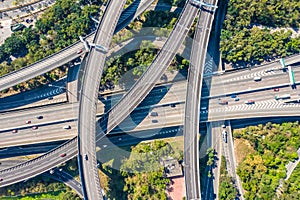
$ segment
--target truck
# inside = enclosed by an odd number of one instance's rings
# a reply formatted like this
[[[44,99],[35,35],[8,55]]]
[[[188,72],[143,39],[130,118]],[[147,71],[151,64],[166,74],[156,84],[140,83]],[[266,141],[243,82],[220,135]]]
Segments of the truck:
[[[224,142],[227,143],[227,132],[228,131],[224,130],[222,132],[222,137]]]
[[[277,100],[283,99],[282,100],[286,99],[290,99],[291,97],[291,95],[289,94],[285,94],[280,96],[278,95],[276,95],[275,98]]]

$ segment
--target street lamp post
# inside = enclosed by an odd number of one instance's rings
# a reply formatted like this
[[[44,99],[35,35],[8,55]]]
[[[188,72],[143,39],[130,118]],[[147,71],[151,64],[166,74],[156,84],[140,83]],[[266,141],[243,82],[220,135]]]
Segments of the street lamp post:
[[[65,89],[67,92],[67,100],[69,103],[69,97],[68,93],[70,93],[74,98],[75,96],[76,102],[77,100],[77,95],[73,94],[70,90],[67,89],[67,87],[61,86],[57,86],[52,84],[48,84],[49,87],[54,87],[62,89]]]

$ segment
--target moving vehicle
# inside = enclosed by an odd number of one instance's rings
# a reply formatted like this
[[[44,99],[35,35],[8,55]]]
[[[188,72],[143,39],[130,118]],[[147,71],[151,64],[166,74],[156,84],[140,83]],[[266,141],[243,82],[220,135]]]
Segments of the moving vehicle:
[[[71,129],[71,126],[70,125],[67,125],[63,126],[63,129]]]
[[[68,154],[65,153],[63,153],[59,155],[61,156],[59,157],[64,157]]]
[[[151,112],[150,116],[158,116],[158,113],[156,112]]]
[[[290,99],[291,98],[290,94],[286,94],[279,96],[280,95],[276,95],[274,98],[277,100],[282,99],[284,100],[285,99]]]
[[[248,104],[254,104],[256,102],[253,100],[247,100],[243,103]]]
[[[199,109],[201,110],[207,110],[207,107],[204,106]]]
[[[219,103],[221,105],[227,105],[228,103],[228,101],[224,100],[219,100],[218,104]]]
[[[253,80],[256,81],[261,81],[263,79],[259,76],[256,77],[255,76]]]
[[[227,143],[227,132],[228,131],[224,130],[222,132],[222,137],[224,142]]]
[[[11,25],[11,31],[14,32],[21,30],[22,30],[27,27],[23,24],[20,23],[18,24]]]

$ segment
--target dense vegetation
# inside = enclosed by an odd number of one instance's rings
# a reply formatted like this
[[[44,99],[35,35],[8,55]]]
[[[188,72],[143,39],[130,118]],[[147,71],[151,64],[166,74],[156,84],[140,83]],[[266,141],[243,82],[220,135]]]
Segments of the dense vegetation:
[[[6,39],[4,44],[0,46],[0,76],[28,65],[48,56],[77,41],[80,35],[86,36],[94,25],[89,16],[99,12],[99,6],[88,6],[80,3],[76,3],[72,0],[57,0],[55,4],[46,11],[41,18],[37,20],[35,27],[30,26],[21,31],[14,32],[10,37]],[[36,78],[22,85],[18,85],[13,89],[17,90],[26,88],[39,85],[46,82],[58,79],[56,71],[51,73],[47,73],[46,76]]]
[[[220,184],[219,189],[219,199],[222,200],[230,200],[235,199],[235,198],[237,195],[238,194],[233,182],[232,178],[228,175],[228,173],[226,169],[226,160],[224,156],[222,156],[221,160],[220,177],[220,181],[219,179]]]
[[[292,174],[289,179],[285,182],[284,181],[283,188],[283,193],[281,197],[280,195],[280,199],[285,200],[296,200],[300,199],[300,178],[299,180],[300,174],[300,165],[299,162],[297,166],[294,170]]]
[[[238,167],[237,172],[243,183],[243,187],[246,192],[245,194],[245,198],[250,199],[271,199],[276,197],[275,192],[276,189],[279,184],[279,180],[285,178],[286,174],[286,170],[285,166],[289,161],[293,161],[298,158],[297,150],[300,146],[299,139],[300,141],[300,127],[298,121],[293,123],[273,124],[269,122],[265,125],[260,124],[257,126],[250,126],[243,129],[237,130],[234,131],[234,138],[242,138],[248,140],[256,152],[248,154]]]
[[[259,1],[247,0],[229,0],[227,12],[222,31],[221,38],[220,49],[222,53],[222,57],[227,62],[231,62],[237,65],[244,64],[253,64],[277,57],[282,57],[300,52],[300,37],[292,38],[292,32],[290,31],[284,32],[284,30],[270,32],[272,28],[278,27],[287,28],[285,27],[300,28],[300,2],[296,0],[285,1],[281,0]],[[253,25],[261,25],[262,27],[255,26]]]
[[[154,200],[167,199],[166,188],[170,181],[169,179],[164,177],[163,174],[164,170],[162,165],[160,163],[160,158],[165,158],[170,156],[177,159],[181,160],[183,158],[182,152],[177,152],[176,147],[175,149],[168,143],[162,140],[157,140],[147,143],[141,143],[136,146],[131,147],[131,151],[127,158],[123,157],[123,158],[120,164],[120,170],[115,170],[107,165],[102,165],[102,171],[107,174],[109,173],[110,179],[108,187],[109,187],[109,191],[107,192],[108,198],[113,199],[152,199]]]

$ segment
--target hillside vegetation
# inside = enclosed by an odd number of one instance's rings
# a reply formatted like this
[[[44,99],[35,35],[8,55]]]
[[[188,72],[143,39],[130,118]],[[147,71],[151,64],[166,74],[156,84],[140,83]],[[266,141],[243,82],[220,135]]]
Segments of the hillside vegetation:
[[[282,29],[275,31],[272,29],[276,28],[294,28],[296,31],[300,26],[300,1],[296,0],[267,0],[269,1],[261,0],[254,1],[252,0],[228,0],[228,7],[222,30],[221,37],[220,49],[222,53],[222,58],[227,62],[233,63],[235,65],[239,65],[256,64],[265,60],[268,60],[279,57],[283,57],[300,52],[300,37],[292,38],[292,30],[286,31]]]
[[[234,138],[242,138],[248,140],[254,148],[255,152],[247,155],[237,168],[237,172],[241,179],[244,190],[246,191],[245,196],[246,199],[261,199],[268,200],[276,197],[275,192],[279,184],[279,180],[286,178],[286,170],[285,166],[289,161],[293,161],[298,158],[297,150],[300,146],[299,139],[300,141],[300,127],[298,121],[293,123],[292,122],[277,124],[267,123],[266,125],[250,126],[243,129],[237,130],[234,131]]]

